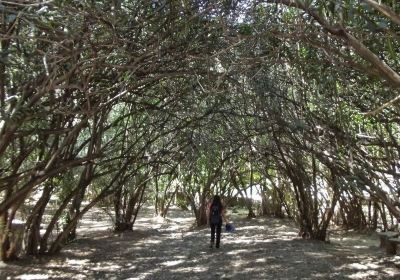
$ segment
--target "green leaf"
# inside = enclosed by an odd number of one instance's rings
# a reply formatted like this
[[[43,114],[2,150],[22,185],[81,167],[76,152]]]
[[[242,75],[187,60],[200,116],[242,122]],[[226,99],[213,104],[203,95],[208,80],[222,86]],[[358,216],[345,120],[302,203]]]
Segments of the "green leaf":
[[[391,38],[387,38],[387,43],[388,45],[390,58],[394,60],[396,59],[396,52],[394,50],[393,44]]]
[[[239,34],[244,35],[251,35],[253,30],[252,31],[252,26],[248,24],[241,24],[239,27]]]

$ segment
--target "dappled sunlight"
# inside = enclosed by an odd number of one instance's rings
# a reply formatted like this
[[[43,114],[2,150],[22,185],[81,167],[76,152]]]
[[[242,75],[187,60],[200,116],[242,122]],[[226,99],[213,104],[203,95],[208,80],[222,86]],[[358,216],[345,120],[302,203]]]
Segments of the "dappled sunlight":
[[[379,272],[375,271],[368,271],[366,272],[358,272],[348,275],[348,278],[351,279],[369,279],[374,278],[378,276],[379,276]]]
[[[79,251],[74,251],[73,253],[75,258],[76,257],[88,257],[93,254],[97,251],[97,249],[91,248],[85,248],[85,250]],[[65,252],[70,252],[67,250],[65,250]]]
[[[304,252],[304,255],[315,258],[327,258],[332,257],[332,255],[328,253],[322,252]]]
[[[231,265],[235,268],[240,267],[246,264],[246,262],[242,260],[238,259],[240,260],[236,260],[232,262],[231,261]]]
[[[237,249],[239,250],[235,250],[225,253],[228,255],[238,255],[236,254],[247,252],[247,250],[243,249]]]
[[[287,235],[297,235],[298,232],[297,229],[295,230],[291,227],[286,226],[284,225],[280,225],[282,226],[275,227],[273,230],[274,232]]]
[[[151,279],[151,276],[152,274],[148,272],[143,272],[140,276],[136,277],[131,277],[125,279],[127,280],[138,280]]]
[[[94,233],[100,231],[104,231],[109,230],[113,227],[113,223],[110,217],[103,212],[96,208],[89,210],[79,222],[78,224],[77,233],[80,234]]]
[[[379,239],[377,235],[376,234],[368,235],[364,235],[360,239],[360,235],[352,232],[347,233],[345,232],[341,234],[333,234],[329,237],[332,243],[340,244],[344,246],[353,248],[358,249],[367,249],[372,247],[376,247],[376,249],[379,245]]]
[[[252,229],[259,230],[263,230],[267,229],[263,226],[260,226],[254,225],[252,226],[244,226],[240,227],[240,230],[254,230]]]
[[[172,274],[179,273],[186,273],[186,274],[188,278],[186,279],[190,279],[190,276],[188,275],[192,275],[192,273],[206,272],[208,271],[208,267],[204,266],[197,266],[195,267],[185,267],[175,268],[171,269]]]
[[[143,257],[138,254],[136,254],[132,256],[135,260],[136,261],[144,262],[148,262],[150,263],[155,261],[159,259],[158,258],[154,256],[149,256],[147,257],[143,256]]]
[[[238,238],[233,239],[229,239],[228,242],[236,244],[240,244],[241,242],[248,243],[265,243],[272,242],[272,239],[265,239],[265,237],[259,236],[253,236],[253,237],[249,235],[250,236],[245,236]]]
[[[277,225],[275,226],[274,226],[273,230],[276,231],[280,231],[285,232],[289,230],[290,231],[294,230],[293,229],[293,227],[290,227],[286,225]]]
[[[90,260],[88,259],[66,259],[65,262],[70,265],[73,266],[83,266],[90,262]]]
[[[97,265],[91,268],[91,270],[96,271],[114,271],[122,268],[120,267],[122,266],[114,264],[100,263],[102,264],[97,264]]]
[[[349,279],[363,279],[370,278],[376,276],[381,276],[386,275],[390,277],[397,275],[399,275],[399,270],[395,268],[389,268],[384,265],[380,264],[373,259],[369,258],[366,258],[360,262],[355,262],[344,264],[334,269],[340,272],[349,271],[348,275]]]
[[[254,262],[257,263],[265,263],[266,262],[266,258],[257,258],[259,259],[255,259]]]
[[[0,260],[0,279],[147,279],[286,279],[335,278],[348,279],[400,277],[400,261],[395,254],[400,254],[400,102],[400,0],[200,0],[6,0],[0,2],[1,17],[0,62]],[[216,223],[218,240],[213,240]]]
[[[370,246],[366,246],[354,245],[353,248],[358,249],[366,249]]]
[[[123,269],[130,270],[135,270],[139,267],[135,264],[129,264],[124,266],[126,267]]]
[[[281,224],[279,219],[235,219],[236,233],[222,232],[221,249],[209,248],[209,228],[193,229],[193,219],[185,217],[176,211],[180,215],[178,219],[154,217],[138,219],[133,231],[114,233],[106,230],[102,233],[93,234],[93,238],[86,237],[68,245],[63,252],[63,258],[27,268],[13,275],[20,277],[48,277],[46,278],[24,278],[28,279],[51,279],[60,274],[64,275],[62,279],[243,279],[333,279],[337,278],[354,279],[362,279],[380,276],[395,277],[400,275],[399,271],[392,264],[400,264],[400,256],[380,258],[370,254],[371,247],[374,253],[379,248],[366,246],[371,242],[357,242],[365,238],[358,235],[344,236],[347,242],[328,244],[322,242],[299,239],[295,228],[286,223]]]
[[[153,266],[149,267],[146,269],[146,273],[150,275],[153,275],[161,271],[162,270],[162,266],[158,265],[157,266]]]
[[[257,243],[261,243],[263,241],[260,241],[253,239],[250,237],[246,238],[242,238],[239,240],[231,240],[226,243],[232,244],[236,244],[240,246],[241,245],[248,245]],[[268,242],[267,239],[266,242]]]
[[[382,273],[383,273],[391,277],[397,277],[398,280],[400,278],[399,275],[399,269],[397,268],[392,268],[386,267],[381,269]]]
[[[50,279],[49,276],[50,275],[36,274],[24,274],[22,275],[21,275],[15,278],[15,279],[22,280],[35,280],[46,279]]]
[[[342,275],[338,274],[338,275],[326,273],[322,273],[316,272],[318,273],[314,273],[310,275],[309,279],[315,279],[313,278],[318,279],[339,279],[341,278],[340,276]]]
[[[151,245],[158,244],[162,242],[162,240],[152,239],[153,240],[148,240],[144,241],[146,245],[151,244]]]
[[[362,270],[376,269],[380,267],[381,266],[379,266],[375,264],[366,264],[356,263],[352,263],[354,264],[350,264],[346,266],[351,269]]]
[[[184,260],[176,260],[172,261],[168,261],[160,264],[168,267],[172,266],[175,266],[181,264],[185,262]]]
[[[81,223],[78,233],[80,232],[84,233],[83,232],[87,233],[90,232],[94,231],[93,232],[101,230],[106,230],[111,228],[112,226],[111,222],[103,222],[93,221],[89,221],[87,222]]]

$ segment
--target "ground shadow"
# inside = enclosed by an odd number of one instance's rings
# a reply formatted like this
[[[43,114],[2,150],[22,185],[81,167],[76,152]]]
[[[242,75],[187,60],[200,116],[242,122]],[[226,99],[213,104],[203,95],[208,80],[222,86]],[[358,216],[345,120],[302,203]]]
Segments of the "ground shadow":
[[[104,230],[102,235],[98,233],[94,236],[88,235],[67,246],[60,255],[53,258],[32,259],[10,264],[3,268],[0,276],[4,279],[151,279],[399,279],[400,275],[398,268],[400,262],[398,256],[388,257],[375,245],[364,246],[362,240],[367,236],[355,235],[354,242],[350,239],[342,243],[339,238],[329,243],[299,239],[295,227],[290,221],[265,218],[235,220],[236,233],[223,233],[221,249],[208,248],[209,228],[192,229],[193,217],[186,212],[177,211],[172,218],[165,220],[149,215],[140,219],[134,231],[116,234],[109,230]]]

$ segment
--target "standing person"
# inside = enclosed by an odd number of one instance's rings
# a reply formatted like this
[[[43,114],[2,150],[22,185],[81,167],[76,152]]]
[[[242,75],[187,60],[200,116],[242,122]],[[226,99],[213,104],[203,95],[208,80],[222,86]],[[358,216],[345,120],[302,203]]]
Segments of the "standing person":
[[[211,249],[214,245],[214,241],[216,241],[215,243],[215,247],[218,248],[220,247],[221,232],[222,222],[227,220],[226,219],[225,212],[225,208],[222,203],[221,200],[220,196],[216,195],[215,195],[211,203],[208,208],[208,220],[211,230],[211,234],[210,247]]]

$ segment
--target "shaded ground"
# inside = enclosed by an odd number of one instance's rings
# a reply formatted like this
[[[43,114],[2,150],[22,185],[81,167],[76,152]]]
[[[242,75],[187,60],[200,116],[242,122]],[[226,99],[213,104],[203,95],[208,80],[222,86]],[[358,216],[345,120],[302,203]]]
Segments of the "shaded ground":
[[[374,235],[349,234],[330,236],[331,244],[298,239],[296,228],[287,221],[268,218],[260,218],[252,220],[233,218],[237,231],[233,233],[224,233],[220,249],[209,249],[209,228],[191,229],[193,218],[189,213],[173,209],[173,218],[165,220],[152,217],[150,213],[138,220],[134,232],[115,234],[109,229],[109,225],[95,213],[89,214],[80,226],[80,239],[69,245],[57,257],[26,260],[0,265],[0,279],[215,279],[400,279],[400,256],[387,257],[378,247],[378,238]]]

